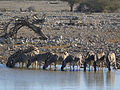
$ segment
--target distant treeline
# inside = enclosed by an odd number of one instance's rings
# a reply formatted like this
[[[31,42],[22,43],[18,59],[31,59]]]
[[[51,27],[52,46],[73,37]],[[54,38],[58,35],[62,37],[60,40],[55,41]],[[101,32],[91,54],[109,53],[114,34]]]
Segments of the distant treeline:
[[[113,12],[120,12],[120,0],[83,0],[83,2],[82,0],[76,10],[82,12],[108,12],[112,13]]]
[[[68,3],[70,7],[70,11],[73,11],[73,7],[75,4],[79,4],[77,8],[76,7],[76,11],[83,12],[120,12],[120,0],[60,0],[63,1],[69,2]]]
[[[59,1],[57,0],[0,0],[1,1]]]
[[[109,13],[116,12],[120,12],[120,0],[0,0],[1,1],[63,1],[68,2],[68,3],[70,7],[70,11],[73,11],[84,12],[82,13],[87,12],[111,12]],[[74,11],[73,8],[76,3],[78,5],[76,9]]]

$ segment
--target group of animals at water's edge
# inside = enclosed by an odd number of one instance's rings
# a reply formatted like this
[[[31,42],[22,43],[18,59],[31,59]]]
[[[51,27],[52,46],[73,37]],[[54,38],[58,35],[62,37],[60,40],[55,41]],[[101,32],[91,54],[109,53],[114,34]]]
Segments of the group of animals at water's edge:
[[[57,67],[55,66],[58,64],[62,64],[61,69],[61,71],[64,71],[64,69],[68,63],[70,66],[70,70],[73,69],[74,70],[75,68],[73,67],[77,66],[77,69],[83,67],[85,72],[88,65],[89,66],[89,70],[90,70],[90,66],[93,66],[95,72],[97,70],[96,68],[101,69],[103,67],[107,67],[109,71],[111,70],[111,66],[113,66],[114,69],[117,69],[116,63],[116,59],[115,54],[116,53],[110,52],[107,54],[106,54],[103,52],[98,53],[96,54],[95,52],[91,51],[87,53],[84,59],[83,59],[82,55],[77,53],[78,54],[73,55],[66,53],[68,52],[64,52],[61,54],[59,54],[51,52],[47,52],[40,54],[39,55],[39,51],[37,47],[30,47],[24,50],[19,50],[13,54],[8,58],[8,63],[7,61],[6,66],[11,68],[15,67],[15,64],[18,63],[22,63],[22,67],[24,67],[24,66],[28,68],[29,68],[29,67],[34,65],[38,67],[38,65],[40,69],[42,64],[43,65],[43,69],[46,69],[50,64],[50,68],[51,68],[51,64],[55,63],[54,64],[55,68],[55,71]],[[33,55],[27,54],[31,52],[32,52],[35,54]],[[72,68],[71,67],[72,65]]]

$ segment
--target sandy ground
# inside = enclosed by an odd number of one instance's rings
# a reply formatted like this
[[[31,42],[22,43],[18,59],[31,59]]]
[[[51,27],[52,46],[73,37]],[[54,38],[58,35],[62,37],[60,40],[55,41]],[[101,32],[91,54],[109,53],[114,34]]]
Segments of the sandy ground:
[[[93,50],[93,51],[97,52],[101,51],[101,50],[106,52],[107,53],[111,51],[115,52],[118,62],[120,59],[119,60],[120,54],[120,14],[118,13],[95,13],[89,14],[74,12],[69,12],[69,7],[67,3],[63,2],[58,2],[60,1],[55,2],[51,1],[0,1],[0,9],[4,9],[4,8],[8,11],[4,12],[1,12],[3,15],[0,16],[0,23],[5,22],[6,22],[11,18],[15,16],[23,16],[27,15],[29,16],[36,13],[41,17],[44,14],[46,14],[47,19],[44,25],[42,25],[42,32],[43,30],[44,34],[48,36],[48,41],[41,41],[37,42],[38,46],[37,44],[38,47],[45,46],[49,46],[53,45],[54,46],[66,44],[70,44],[71,45],[67,48],[54,49],[59,52],[60,51],[67,51],[72,54],[75,52],[76,53],[81,53],[84,55],[89,51]],[[18,33],[18,37],[22,37],[27,38],[29,39],[38,37],[36,34],[26,27],[22,27]],[[0,54],[0,58],[3,59],[7,60],[10,54],[7,54],[10,52],[7,47],[9,45],[2,45],[1,43],[0,50],[1,50]],[[65,25],[67,24],[65,23],[69,24],[70,19],[68,19],[72,17],[78,17],[78,25]],[[25,10],[29,7],[33,7],[35,8],[35,12],[20,12],[20,8],[23,8],[21,9]],[[48,49],[41,49],[41,53],[43,50],[44,52],[50,50]]]
[[[69,7],[66,2],[58,2],[57,0],[57,4],[52,4],[51,5],[52,1],[0,1],[0,8],[6,8],[8,10],[19,10],[21,8],[25,9],[32,6],[33,7],[35,7],[36,11],[45,11],[50,12],[55,11],[68,10]]]

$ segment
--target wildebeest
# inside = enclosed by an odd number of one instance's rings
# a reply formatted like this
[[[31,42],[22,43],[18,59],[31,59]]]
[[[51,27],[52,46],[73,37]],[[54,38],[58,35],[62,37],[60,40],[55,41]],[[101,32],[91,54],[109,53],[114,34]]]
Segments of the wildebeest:
[[[106,62],[109,72],[111,69],[110,67],[111,65],[114,66],[114,69],[117,69],[116,62],[116,58],[115,53],[111,52],[109,53],[108,54],[106,58]]]
[[[46,52],[48,53],[44,53],[36,55],[32,57],[30,57],[32,58],[28,60],[27,69],[33,62],[38,61],[38,62],[41,67],[41,63],[46,61],[48,59],[54,54],[50,52]]]
[[[44,69],[45,69],[49,66],[47,65],[50,65],[50,70],[51,68],[51,64],[54,63],[55,65],[54,64],[55,68],[56,71],[56,66],[58,58],[58,56],[59,55],[55,54],[53,55],[48,59],[46,60],[44,65],[43,68]]]
[[[95,66],[96,68],[96,55],[93,51],[89,51],[91,52],[88,52],[84,62],[84,71],[86,71],[87,64],[89,64],[89,71],[90,69],[90,65],[93,64],[95,72],[96,70]]]
[[[20,49],[13,54],[8,58],[8,62],[6,64],[7,67],[11,67],[11,68],[15,66],[15,64],[19,62],[19,63],[22,62],[22,68],[25,61],[26,63],[27,61],[30,57],[30,55],[26,54],[32,52],[32,50],[35,54],[38,53],[38,48],[36,47],[30,46],[32,47],[28,47],[28,48],[24,50]]]
[[[70,69],[71,71],[71,66],[73,62],[74,56],[72,55],[68,55],[62,63],[61,70],[62,71],[64,71],[64,66],[65,68],[66,64],[70,63]]]

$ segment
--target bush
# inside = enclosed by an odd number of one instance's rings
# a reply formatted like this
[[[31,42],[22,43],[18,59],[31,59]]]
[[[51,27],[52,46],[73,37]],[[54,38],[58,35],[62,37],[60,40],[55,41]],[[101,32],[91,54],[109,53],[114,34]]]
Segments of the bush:
[[[36,7],[31,6],[27,8],[28,12],[32,12],[36,11],[35,8]]]
[[[70,7],[70,11],[73,11],[73,8],[75,4],[80,2],[82,0],[60,0],[63,1],[68,2],[68,3]]]
[[[6,12],[7,11],[6,8],[0,8],[1,13],[2,12]]]
[[[117,0],[85,0],[87,1],[82,1],[77,8],[77,11],[84,12],[104,12],[105,11],[110,12],[114,12],[120,8],[120,2]]]
[[[120,8],[120,1],[116,0],[111,0],[113,1],[109,2],[109,4],[105,7],[105,11],[108,12],[115,12],[119,10]]]

